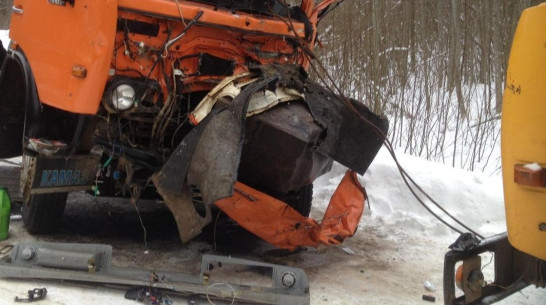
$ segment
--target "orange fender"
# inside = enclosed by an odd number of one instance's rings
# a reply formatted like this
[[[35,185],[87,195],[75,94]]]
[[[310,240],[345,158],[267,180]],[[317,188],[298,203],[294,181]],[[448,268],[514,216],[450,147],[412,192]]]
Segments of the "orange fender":
[[[322,244],[327,245],[334,245],[339,244],[346,238],[351,236],[355,233],[364,209],[364,202],[366,198],[365,190],[359,183],[355,172],[348,170],[332,197],[321,222],[303,216],[285,203],[240,182],[236,182],[233,196],[220,200],[215,203],[221,210],[247,230],[279,248],[293,250],[300,246],[306,246],[317,247]]]

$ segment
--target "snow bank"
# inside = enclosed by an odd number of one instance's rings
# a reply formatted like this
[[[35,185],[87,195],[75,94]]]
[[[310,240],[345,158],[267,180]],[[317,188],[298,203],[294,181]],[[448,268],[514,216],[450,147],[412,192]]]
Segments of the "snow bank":
[[[502,188],[502,178],[498,175],[489,176],[480,172],[472,172],[454,168],[438,163],[429,162],[420,158],[399,153],[397,157],[404,168],[423,189],[445,209],[468,226],[484,236],[489,236],[506,230]],[[392,158],[386,149],[382,149],[364,176],[359,179],[367,190],[371,209],[366,211],[360,227],[366,228],[366,222],[373,221],[378,221],[390,226],[395,226],[402,230],[433,236],[458,235],[437,220],[420,205],[405,185],[398,171]],[[314,205],[323,210],[346,169],[339,164],[335,164],[331,172],[315,181],[315,192]],[[422,195],[419,196],[432,208],[432,203]],[[442,212],[434,207],[434,211],[448,219]],[[463,231],[467,231],[458,226]]]

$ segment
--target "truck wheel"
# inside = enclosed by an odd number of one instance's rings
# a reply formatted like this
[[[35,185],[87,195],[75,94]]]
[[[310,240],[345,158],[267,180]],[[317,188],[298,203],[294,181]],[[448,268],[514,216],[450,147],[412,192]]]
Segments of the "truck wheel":
[[[30,195],[30,198],[23,204],[22,213],[24,225],[29,233],[36,234],[48,233],[54,230],[59,223],[63,215],[68,193],[50,193],[48,194],[38,194]]]
[[[302,215],[308,217],[310,213],[312,202],[313,188],[313,184],[309,184],[302,187],[297,191],[293,191],[286,194],[283,201],[284,201]]]
[[[0,40],[0,67],[1,69],[1,64],[3,63],[5,56],[6,58],[7,51],[4,49],[3,44]]]

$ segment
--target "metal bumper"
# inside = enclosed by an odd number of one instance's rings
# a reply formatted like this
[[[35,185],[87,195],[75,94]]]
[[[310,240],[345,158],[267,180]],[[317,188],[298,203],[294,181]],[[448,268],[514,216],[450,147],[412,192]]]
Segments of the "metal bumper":
[[[546,271],[546,262],[519,251],[510,245],[506,233],[502,233],[483,240],[471,248],[460,251],[452,250],[446,253],[444,261],[444,305],[470,305],[493,304],[532,284],[538,287],[545,287]],[[483,278],[481,262],[479,254],[491,251],[494,255],[494,266],[495,278],[493,283],[483,283]],[[464,295],[457,297],[455,291],[456,263],[463,263],[461,271],[460,285]]]
[[[108,245],[92,244],[20,243],[11,250],[10,256],[0,261],[0,277],[22,279],[26,278],[104,284],[113,284],[113,287],[127,287],[142,286],[164,292],[170,295],[190,296],[195,304],[209,304],[208,300],[214,300],[215,304],[269,304],[286,305],[284,304],[305,305],[310,304],[309,282],[305,272],[301,269],[234,258],[211,255],[204,255],[201,262],[201,273],[196,275],[166,271],[111,267],[112,247]],[[251,280],[256,278],[264,280]]]

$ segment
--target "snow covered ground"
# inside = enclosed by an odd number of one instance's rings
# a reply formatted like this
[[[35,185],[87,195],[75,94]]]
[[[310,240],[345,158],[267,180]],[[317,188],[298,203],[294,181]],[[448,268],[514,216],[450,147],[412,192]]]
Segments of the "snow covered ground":
[[[403,184],[389,155],[383,149],[361,181],[366,186],[370,199],[371,209],[367,209],[356,235],[339,247],[323,247],[288,255],[274,255],[267,246],[255,241],[221,239],[224,244],[230,243],[233,248],[214,251],[214,244],[205,238],[192,242],[185,246],[178,244],[175,225],[157,215],[153,206],[151,213],[143,213],[145,221],[150,218],[159,217],[158,221],[151,220],[147,223],[149,252],[144,254],[140,227],[132,209],[107,201],[95,202],[92,197],[79,194],[71,196],[60,234],[36,238],[49,241],[109,243],[114,247],[114,265],[176,270],[188,272],[197,268],[201,253],[219,253],[299,267],[307,271],[311,284],[311,304],[428,304],[420,298],[425,294],[434,294],[437,303],[443,303],[442,288],[443,256],[448,246],[458,235],[450,231],[431,216],[415,201]],[[410,156],[398,155],[402,164],[418,183],[451,212],[480,233],[488,236],[505,230],[500,177],[459,170]],[[41,304],[135,304],[123,298],[123,291],[104,288],[77,287],[44,282],[0,280],[0,304],[10,304],[9,300],[35,287],[48,287],[48,299]],[[318,180],[315,185],[313,217],[320,218],[331,195],[346,169],[336,164],[331,172]],[[546,290],[529,287],[499,304],[546,304]],[[20,222],[12,222],[9,240],[0,242],[0,246],[24,240],[36,239],[25,232]],[[422,287],[427,280],[436,286],[436,292],[428,292]],[[162,226],[158,233],[154,234],[152,230]]]
[[[5,30],[0,30],[0,39],[2,42],[5,49],[7,48],[9,41],[9,31]]]
[[[114,265],[122,267],[128,266],[186,271],[196,271],[201,253],[219,253],[299,267],[307,271],[311,284],[311,305],[360,304],[430,304],[420,298],[425,294],[433,294],[438,304],[443,304],[442,289],[443,257],[448,245],[459,236],[430,215],[413,197],[402,181],[391,158],[383,149],[361,181],[368,191],[371,210],[367,208],[356,235],[339,247],[323,247],[287,255],[275,255],[268,246],[256,241],[224,236],[221,240],[202,238],[183,246],[179,243],[175,225],[162,207],[151,205],[143,215],[147,223],[149,251],[144,253],[140,224],[129,204],[106,200],[95,200],[89,196],[75,194],[70,196],[66,214],[59,233],[49,236],[29,236],[20,222],[11,222],[10,239],[0,242],[0,247],[21,241],[36,240],[67,242],[107,243],[114,247]],[[457,217],[484,236],[488,236],[505,231],[505,223],[501,177],[456,169],[440,164],[401,154],[399,160],[413,178],[434,198]],[[123,298],[123,291],[113,289],[62,285],[57,283],[0,279],[0,304],[12,304],[14,296],[24,296],[27,290],[37,287],[48,287],[48,297],[41,304],[136,304]],[[316,181],[312,217],[320,219],[330,197],[345,171],[343,167],[336,164],[331,172]],[[530,287],[498,304],[546,304],[546,290]],[[429,292],[422,286],[427,280],[436,286],[436,292]],[[0,31],[0,39],[7,45],[7,31]],[[230,246],[229,248],[216,247],[216,243]],[[175,304],[187,304],[183,301],[175,299]]]

